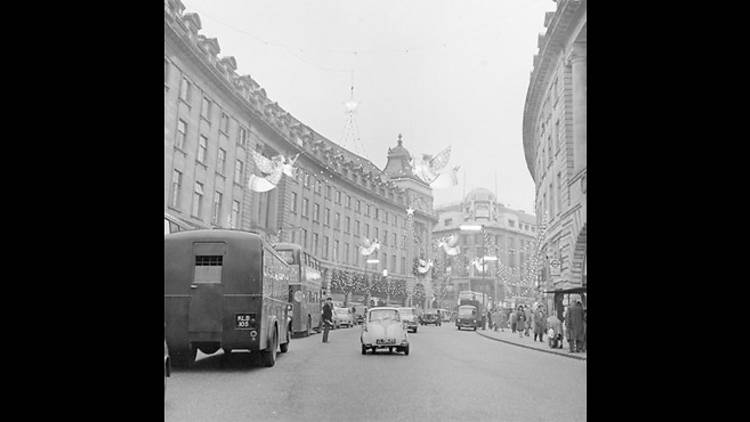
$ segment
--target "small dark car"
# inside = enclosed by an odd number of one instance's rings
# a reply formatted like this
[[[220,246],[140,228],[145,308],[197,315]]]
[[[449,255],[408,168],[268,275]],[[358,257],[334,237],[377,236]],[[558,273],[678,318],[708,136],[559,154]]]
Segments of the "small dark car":
[[[434,325],[441,326],[441,319],[439,315],[436,311],[425,311],[421,316],[420,314],[419,320],[421,325],[428,325],[432,324]]]

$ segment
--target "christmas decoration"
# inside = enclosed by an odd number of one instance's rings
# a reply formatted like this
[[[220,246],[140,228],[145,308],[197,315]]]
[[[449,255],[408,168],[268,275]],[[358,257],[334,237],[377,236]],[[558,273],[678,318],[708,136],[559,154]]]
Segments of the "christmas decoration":
[[[259,171],[266,176],[261,177],[251,174],[248,181],[248,187],[255,192],[266,192],[275,188],[278,184],[284,174],[292,178],[296,177],[294,165],[299,155],[298,153],[293,160],[286,159],[283,155],[278,155],[269,160],[257,151],[251,149],[250,153]]]
[[[413,173],[426,183],[429,184],[435,181],[442,171],[448,164],[450,157],[451,148],[449,145],[447,148],[439,153],[434,157],[427,154],[422,154],[422,159],[418,161],[412,159],[410,163]]]
[[[361,255],[365,256],[369,256],[376,251],[380,249],[380,242],[376,239],[370,240],[364,237],[363,243],[360,247],[360,251]]]
[[[458,236],[452,234],[452,235],[445,237],[438,240],[438,248],[443,248],[447,255],[452,256],[458,255],[460,252],[460,246],[457,245],[459,240]]]

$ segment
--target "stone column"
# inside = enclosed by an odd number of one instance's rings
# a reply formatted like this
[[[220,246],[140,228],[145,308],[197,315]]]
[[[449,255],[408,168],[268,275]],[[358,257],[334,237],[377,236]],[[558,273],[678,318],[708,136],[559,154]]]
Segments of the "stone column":
[[[586,78],[586,48],[585,44],[575,43],[571,52],[570,59],[572,70],[573,118],[574,174],[586,167],[586,121],[587,123],[586,112],[587,105],[586,92],[587,85]]]

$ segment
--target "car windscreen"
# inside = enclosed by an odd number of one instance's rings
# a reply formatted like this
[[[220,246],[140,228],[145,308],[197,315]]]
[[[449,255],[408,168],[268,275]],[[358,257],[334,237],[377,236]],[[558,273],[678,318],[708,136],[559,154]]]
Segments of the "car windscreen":
[[[399,314],[396,310],[381,309],[383,310],[374,310],[370,312],[369,322],[373,322],[400,321]]]
[[[333,311],[337,314],[341,314],[345,315],[348,314],[348,310],[344,308],[337,308]]]
[[[476,315],[476,309],[474,308],[459,308],[458,313],[459,317],[467,317]]]
[[[413,316],[413,310],[409,308],[405,308],[403,309],[399,309],[399,312],[402,317],[406,317]]]

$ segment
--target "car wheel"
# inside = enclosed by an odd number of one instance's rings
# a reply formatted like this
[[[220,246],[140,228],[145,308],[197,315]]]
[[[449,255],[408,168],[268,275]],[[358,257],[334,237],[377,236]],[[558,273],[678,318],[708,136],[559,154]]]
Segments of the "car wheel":
[[[224,348],[222,349],[225,356],[226,354],[227,356],[231,354],[232,350],[231,348]]]
[[[261,351],[261,356],[264,367],[273,367],[276,362],[276,353],[278,345],[277,333],[274,331],[273,337],[270,345],[267,346],[267,348]]]
[[[414,333],[417,333],[418,329],[416,326],[414,329]]]
[[[393,347],[389,347],[389,353],[393,353],[394,348]]]
[[[407,346],[403,348],[404,355],[407,356],[409,355],[409,345],[407,345]]]
[[[361,353],[362,355],[366,355],[367,349],[367,348],[363,343],[361,346]]]
[[[475,325],[473,328],[473,331],[476,331],[477,329],[477,328]]]

